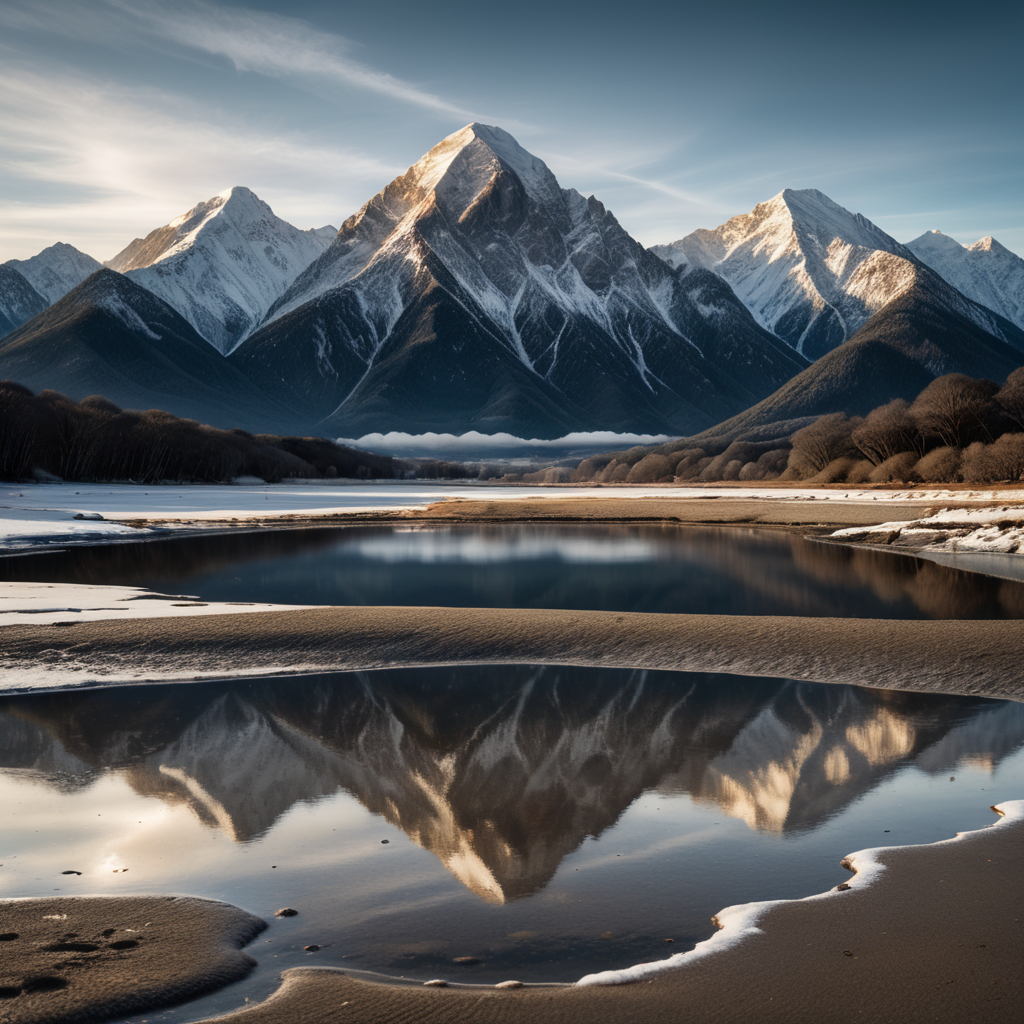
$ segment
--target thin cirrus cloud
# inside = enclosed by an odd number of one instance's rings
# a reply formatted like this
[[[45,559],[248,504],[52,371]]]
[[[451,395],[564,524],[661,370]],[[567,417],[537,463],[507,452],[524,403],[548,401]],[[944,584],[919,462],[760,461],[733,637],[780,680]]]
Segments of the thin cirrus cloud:
[[[140,89],[129,99],[120,90],[84,77],[43,75],[6,61],[0,73],[0,171],[12,191],[28,190],[21,202],[7,204],[0,222],[0,257],[28,256],[39,250],[41,237],[69,241],[101,258],[108,258],[131,240],[233,184],[248,184],[280,214],[302,226],[319,226],[332,216],[338,223],[401,169],[356,151],[330,147],[296,133],[283,136],[236,123],[230,129],[207,108],[200,110],[181,97]],[[29,201],[32,190],[40,195],[35,202]]]
[[[69,0],[14,0],[6,10],[0,10],[0,22],[12,27],[65,35],[73,38],[107,43],[118,41],[164,48],[168,45],[227,59],[237,71],[279,78],[314,80],[363,90],[464,122],[488,118],[459,104],[351,57],[355,44],[336,33],[324,31],[301,19],[239,6],[228,6],[204,0],[178,0],[173,4],[148,0],[103,0],[88,6]]]

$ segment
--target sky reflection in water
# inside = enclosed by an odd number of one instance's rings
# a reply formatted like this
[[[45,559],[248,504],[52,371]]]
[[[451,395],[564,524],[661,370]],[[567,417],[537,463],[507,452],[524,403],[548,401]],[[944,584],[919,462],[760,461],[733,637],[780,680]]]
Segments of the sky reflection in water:
[[[144,586],[172,593],[188,593],[209,601],[551,608],[683,613],[800,615],[893,618],[1016,618],[1024,615],[1024,583],[960,571],[911,556],[820,543],[783,531],[638,525],[508,525],[427,528],[351,527],[196,537],[135,544],[110,545],[0,560],[0,579]]]

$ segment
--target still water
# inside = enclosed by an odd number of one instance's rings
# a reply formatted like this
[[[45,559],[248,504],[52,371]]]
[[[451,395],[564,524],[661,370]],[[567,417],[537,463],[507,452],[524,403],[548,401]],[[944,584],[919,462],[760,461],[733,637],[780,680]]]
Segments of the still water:
[[[215,601],[348,605],[403,605],[585,609],[647,612],[837,616],[880,618],[1016,618],[1024,615],[1024,583],[967,572],[907,555],[822,543],[783,531],[643,525],[502,525],[487,526],[326,528],[208,536],[68,549],[46,554],[0,558],[0,580],[140,586]]]
[[[212,684],[124,687],[0,699],[0,894],[10,896],[87,893],[182,892],[224,899],[270,919],[271,927],[251,947],[260,965],[251,977],[195,1004],[146,1018],[181,1022],[265,996],[276,987],[279,970],[301,964],[334,965],[421,979],[571,981],[588,972],[655,959],[689,948],[713,932],[710,917],[727,904],[807,895],[844,881],[843,855],[870,846],[934,841],[996,820],[988,805],[1024,793],[1024,706],[1017,703],[731,676],[551,667],[515,666],[401,670]],[[285,905],[300,911],[288,920],[269,916]]]

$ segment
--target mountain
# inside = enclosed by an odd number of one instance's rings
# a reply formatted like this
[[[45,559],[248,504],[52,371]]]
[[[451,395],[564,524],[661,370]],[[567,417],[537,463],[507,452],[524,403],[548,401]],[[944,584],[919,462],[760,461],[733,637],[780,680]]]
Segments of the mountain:
[[[939,231],[931,231],[907,243],[906,247],[922,262],[929,266],[964,295],[998,313],[1024,330],[1024,259],[1007,249],[989,235],[968,246],[964,246]]]
[[[757,324],[723,281],[699,267],[675,272],[632,239],[598,200],[561,188],[549,169],[500,129],[474,123],[448,137],[345,222],[331,246],[303,272],[271,309],[263,326],[230,355],[232,362],[262,388],[322,419],[324,428],[349,436],[377,430],[510,431],[521,436],[558,436],[570,430],[599,429],[680,432],[699,429],[747,406],[803,368],[805,362]]]
[[[46,308],[48,303],[20,272],[7,265],[0,265],[0,337],[4,336]]]
[[[1024,353],[988,333],[948,303],[949,287],[943,282],[937,285],[933,276],[918,281],[876,313],[851,339],[826,354],[765,399],[707,432],[705,436],[725,439],[745,436],[756,427],[835,412],[860,415],[897,397],[911,402],[934,377],[954,372],[1001,381],[1024,362]],[[770,434],[780,437],[791,432],[788,427]]]
[[[141,239],[137,239],[104,265],[124,274],[168,303],[193,326],[195,330],[223,354],[230,351],[253,330],[296,277],[329,245],[337,230],[331,226],[302,231],[276,216],[269,206],[247,188],[236,186],[202,203]]]
[[[45,300],[47,305],[54,303],[103,266],[98,261],[69,244],[58,242],[26,260],[9,260],[3,265],[19,272]]]
[[[723,276],[760,324],[814,361],[854,336],[876,312],[923,281],[934,291],[945,291],[945,301],[956,312],[999,339],[1024,350],[1024,333],[1001,316],[956,291],[935,275],[913,253],[860,214],[852,214],[818,191],[786,189],[748,214],[735,217],[713,230],[701,229],[676,242],[651,249],[673,267],[703,267]]]
[[[160,299],[113,270],[101,269],[58,301],[0,341],[0,378],[13,379],[34,390],[55,389],[77,399],[100,393],[121,407],[139,409],[156,408],[221,427],[248,427],[260,431],[289,426],[292,416],[261,392],[203,340],[186,321]]]

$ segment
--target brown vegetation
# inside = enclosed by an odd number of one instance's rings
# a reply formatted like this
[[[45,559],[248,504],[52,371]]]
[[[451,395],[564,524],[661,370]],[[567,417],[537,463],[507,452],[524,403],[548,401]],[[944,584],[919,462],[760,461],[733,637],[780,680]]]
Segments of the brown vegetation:
[[[704,447],[682,448],[679,442],[659,449],[640,448],[583,460],[572,475],[573,482],[628,482],[632,483],[797,480],[819,483],[988,483],[1024,480],[1024,367],[1011,373],[1002,387],[991,381],[953,373],[935,379],[922,390],[912,404],[899,398],[875,409],[863,417],[849,417],[841,412],[824,415],[789,435],[767,441],[733,440],[723,451],[707,441]]]
[[[450,463],[402,461],[341,446],[327,439],[311,437],[283,437],[214,428],[158,410],[125,411],[98,395],[75,402],[56,392],[44,390],[37,395],[12,381],[0,381],[0,479],[54,478],[82,481],[128,481],[152,483],[162,481],[223,482],[250,475],[272,483],[289,478],[371,478],[465,476],[465,467]]]

